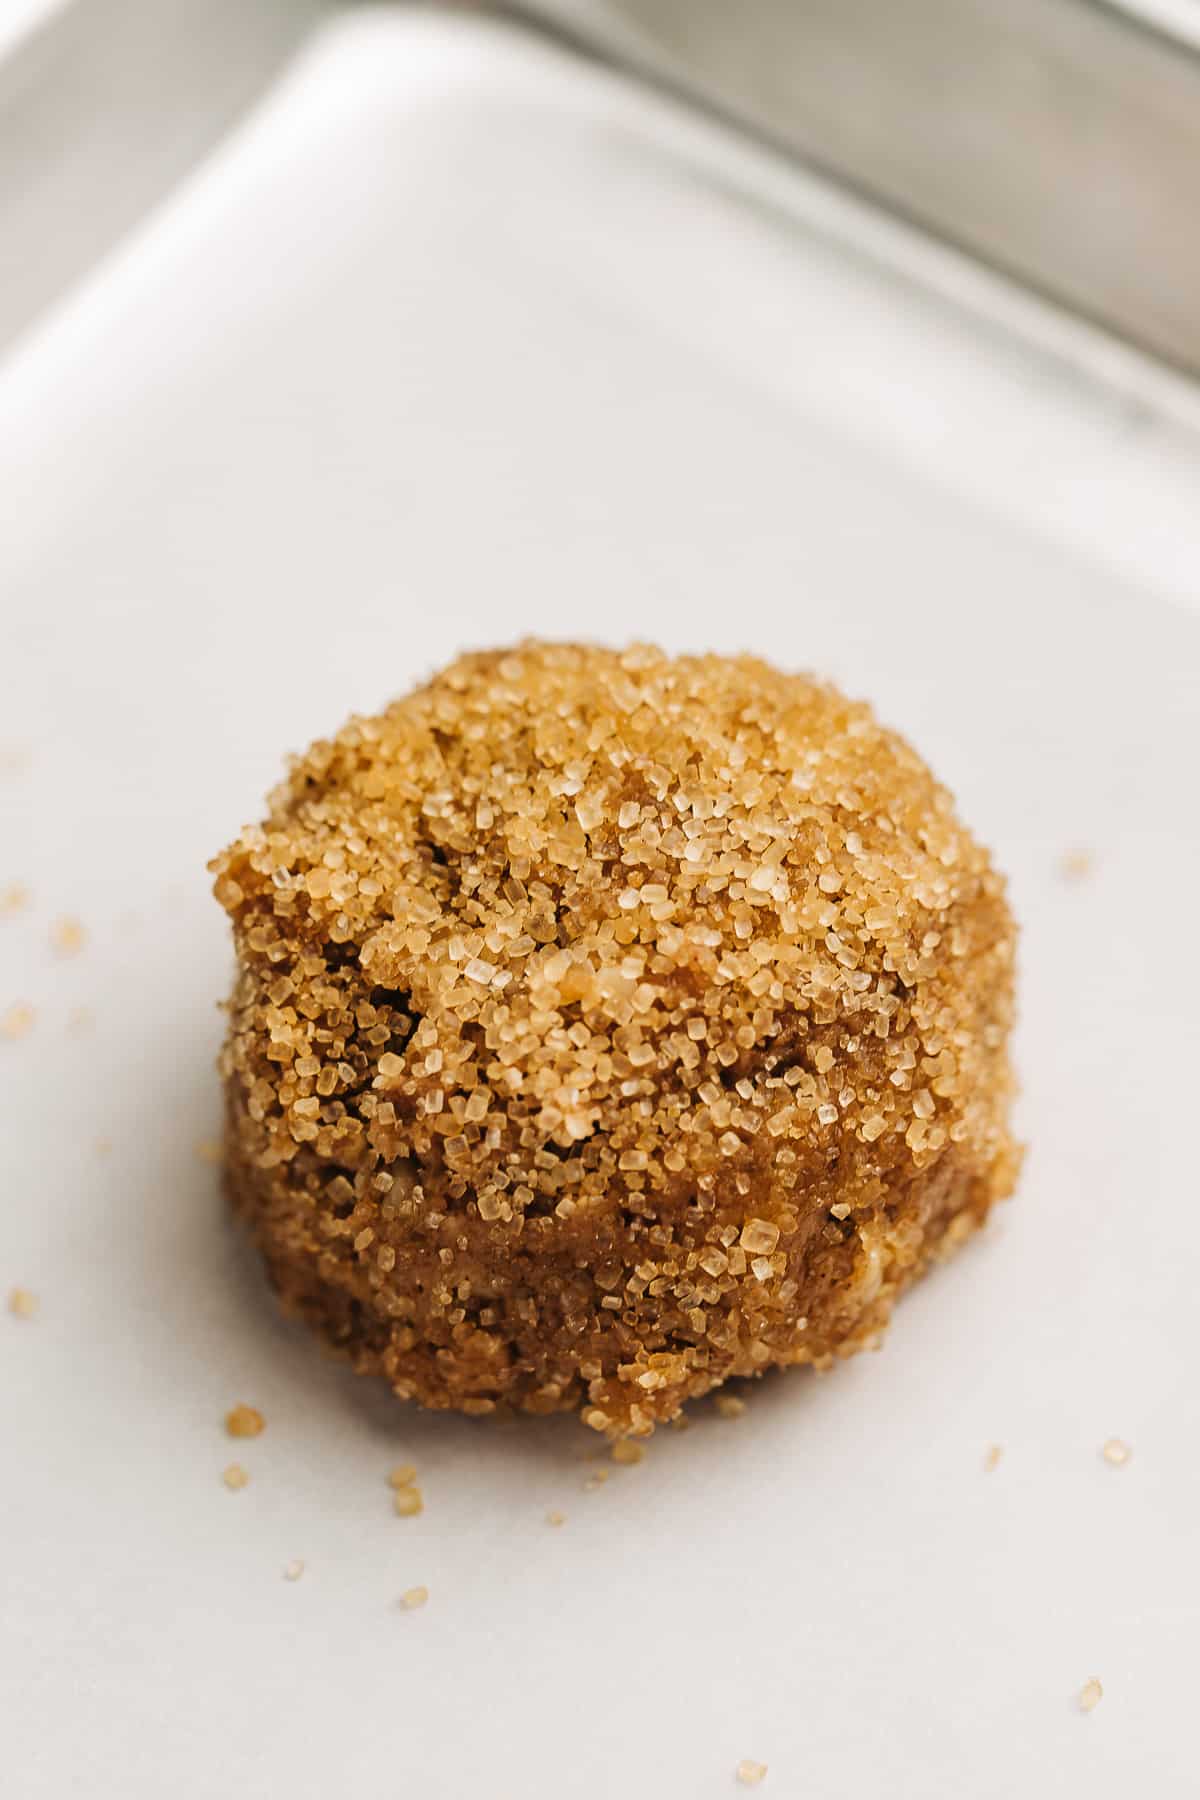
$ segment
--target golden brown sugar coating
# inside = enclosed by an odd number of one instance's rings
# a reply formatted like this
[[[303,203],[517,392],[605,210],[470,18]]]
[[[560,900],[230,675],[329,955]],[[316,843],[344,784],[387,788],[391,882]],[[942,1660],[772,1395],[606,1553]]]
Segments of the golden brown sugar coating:
[[[730,1375],[829,1360],[877,1340],[897,1293],[936,1255],[963,1239],[1011,1187],[1017,1158],[1007,1125],[1014,932],[1000,877],[955,816],[950,798],[907,744],[832,687],[743,658],[529,644],[463,658],[373,719],[356,719],[294,763],[266,818],[214,861],[215,892],[234,922],[238,969],[224,1058],[228,1181],[286,1307],[406,1398],[472,1412],[577,1408],[597,1430],[642,1433]]]

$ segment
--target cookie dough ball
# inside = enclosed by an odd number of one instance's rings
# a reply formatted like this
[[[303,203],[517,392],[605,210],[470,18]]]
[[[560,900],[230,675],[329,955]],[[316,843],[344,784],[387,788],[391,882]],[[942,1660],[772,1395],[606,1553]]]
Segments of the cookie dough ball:
[[[228,1185],[286,1309],[405,1398],[471,1413],[573,1409],[607,1435],[642,1434],[730,1376],[832,1359],[877,1342],[898,1293],[934,1259],[962,1241],[1011,1188],[1017,1159],[1008,1128],[1014,932],[1000,877],[910,746],[834,688],[751,659],[532,644],[463,658],[375,718],[357,718],[294,762],[264,821],[214,860],[216,895],[233,920],[238,970],[224,1055]]]

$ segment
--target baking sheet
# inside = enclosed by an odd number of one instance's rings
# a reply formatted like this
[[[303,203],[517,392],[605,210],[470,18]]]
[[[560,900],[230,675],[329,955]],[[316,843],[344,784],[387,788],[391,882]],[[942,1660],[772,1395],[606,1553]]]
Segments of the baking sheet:
[[[1194,805],[1200,624],[1178,597],[1197,590],[1190,428],[1126,385],[1104,386],[850,247],[835,208],[658,102],[502,26],[379,11],[328,31],[253,122],[0,371],[3,884],[28,883],[31,905],[0,922],[0,1008],[27,1000],[33,1027],[0,1049],[4,1086],[0,1283],[40,1295],[36,1319],[0,1318],[0,1654],[5,1760],[24,1796],[380,1793],[700,1798],[731,1793],[740,1758],[766,1761],[768,1796],[1126,1794],[1153,1754],[1156,1796],[1193,1792],[1190,1704],[1200,1614],[1192,1110],[1200,983],[1186,937],[1200,870]],[[903,1304],[881,1356],[759,1383],[737,1422],[698,1407],[690,1431],[658,1433],[643,1464],[586,1491],[599,1445],[570,1420],[504,1427],[419,1415],[344,1373],[274,1315],[199,1149],[218,1129],[214,1058],[231,954],[202,862],[257,810],[286,750],[400,690],[458,648],[530,633],[750,649],[833,675],[915,738],[1008,871],[1022,924],[1021,1126],[1032,1147],[1019,1193],[982,1240]],[[384,1477],[401,1460],[419,1465],[426,1513],[397,1520]],[[265,1435],[231,1445],[220,1420],[238,1399],[264,1410]],[[72,914],[87,927],[80,954],[56,955],[52,924]],[[1060,858],[1089,849],[1093,872],[1067,881]],[[1119,1470],[1098,1453],[1116,1435],[1135,1452]],[[1076,1694],[1096,1674],[1105,1698],[1085,1717]],[[235,1494],[220,1479],[235,1458],[252,1478]],[[431,1591],[419,1613],[397,1604],[416,1583]]]

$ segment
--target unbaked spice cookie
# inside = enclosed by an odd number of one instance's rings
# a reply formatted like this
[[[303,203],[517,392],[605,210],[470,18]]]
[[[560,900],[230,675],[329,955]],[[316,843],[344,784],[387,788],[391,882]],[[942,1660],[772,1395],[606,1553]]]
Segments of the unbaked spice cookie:
[[[216,895],[232,919],[238,969],[224,1054],[227,1183],[286,1308],[403,1397],[469,1412],[575,1410],[608,1436],[641,1435],[720,1382],[782,1364],[821,1365],[878,1341],[898,1293],[933,1260],[962,1242],[1012,1186],[1018,1158],[1008,1127],[1014,932],[1001,878],[917,753],[834,687],[750,659],[531,644],[462,658],[375,718],[357,718],[294,761],[265,818],[213,861]]]

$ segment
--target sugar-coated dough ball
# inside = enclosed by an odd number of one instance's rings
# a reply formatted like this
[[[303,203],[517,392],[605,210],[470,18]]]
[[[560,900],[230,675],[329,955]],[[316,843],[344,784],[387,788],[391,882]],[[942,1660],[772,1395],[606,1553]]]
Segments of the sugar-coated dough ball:
[[[375,718],[357,718],[294,762],[265,819],[214,860],[215,892],[233,921],[238,970],[224,1055],[228,1183],[286,1308],[404,1397],[470,1412],[573,1409],[608,1435],[642,1434],[727,1378],[793,1362],[821,1365],[877,1340],[901,1288],[977,1226],[1012,1185],[1018,1156],[1008,1130],[1014,931],[1001,880],[920,758],[863,705],[808,677],[780,673],[760,660],[537,644],[464,657]]]

